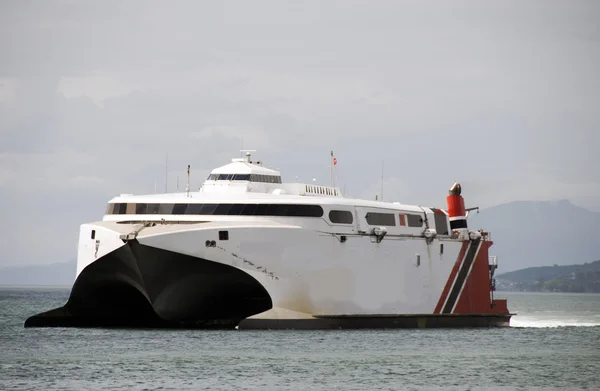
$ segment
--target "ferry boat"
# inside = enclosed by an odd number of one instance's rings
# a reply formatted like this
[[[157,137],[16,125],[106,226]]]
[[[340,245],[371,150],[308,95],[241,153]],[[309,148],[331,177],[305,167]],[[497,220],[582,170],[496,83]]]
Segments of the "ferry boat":
[[[498,264],[487,254],[492,242],[489,232],[469,229],[461,186],[457,182],[450,188],[446,208],[422,206],[345,197],[338,187],[296,183],[283,183],[280,172],[253,161],[250,152],[212,171],[199,190],[189,191],[189,166],[186,192],[144,195],[123,194],[110,200],[102,221],[80,225],[76,278],[67,303],[62,307],[33,316],[26,320],[25,327],[133,327],[275,329],[356,328],[487,327],[509,326],[511,316],[506,301],[494,298],[494,272]]]

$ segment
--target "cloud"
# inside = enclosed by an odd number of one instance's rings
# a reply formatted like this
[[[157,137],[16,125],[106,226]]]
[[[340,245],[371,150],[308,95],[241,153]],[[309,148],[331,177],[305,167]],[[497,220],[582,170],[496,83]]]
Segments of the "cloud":
[[[600,5],[591,0],[574,7],[557,2],[489,3],[462,1],[428,7],[415,1],[358,1],[299,3],[275,1],[210,3],[181,0],[175,8],[156,1],[130,1],[123,3],[61,1],[2,3],[0,9],[0,185],[5,201],[0,212],[22,225],[1,231],[4,248],[9,248],[0,263],[62,261],[73,257],[79,223],[101,219],[106,202],[118,193],[150,193],[164,188],[166,156],[169,189],[184,188],[186,165],[192,165],[192,188],[198,188],[210,170],[238,156],[242,137],[245,148],[258,150],[254,156],[281,170],[285,180],[329,182],[329,151],[333,148],[338,158],[336,183],[350,194],[372,199],[378,193],[382,159],[385,163],[384,198],[425,205],[443,205],[449,186],[455,181],[462,182],[467,203],[483,206],[519,199],[568,199],[583,206],[600,211],[599,113],[600,89],[596,71],[600,68],[600,33],[596,27]],[[34,230],[46,240],[43,253],[22,243],[21,229]]]

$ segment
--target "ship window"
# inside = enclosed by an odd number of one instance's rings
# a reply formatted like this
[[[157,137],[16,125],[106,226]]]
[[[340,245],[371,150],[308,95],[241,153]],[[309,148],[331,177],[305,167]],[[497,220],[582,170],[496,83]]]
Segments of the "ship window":
[[[210,174],[207,179],[208,180],[216,180],[218,176],[217,174]]]
[[[351,212],[350,211],[336,210],[331,210],[329,213],[329,218],[332,223],[343,224],[352,224],[353,222],[353,216]]]
[[[409,227],[422,227],[423,223],[423,217],[420,215],[411,214],[407,214],[406,216],[407,218],[407,222]]]
[[[254,215],[267,215],[267,213],[269,205],[267,204],[257,204],[256,210],[254,211]]]
[[[228,240],[229,238],[228,231],[219,231],[219,240]]]
[[[91,230],[91,239],[94,240],[95,238],[96,231],[95,230]]]
[[[114,206],[116,204],[111,203],[110,202],[107,206],[105,213],[107,215],[113,214]]]
[[[185,212],[185,214],[190,215],[195,215],[200,214],[203,204],[189,204],[186,209]]]
[[[250,175],[248,174],[235,174],[233,180],[242,181],[248,181],[250,179]]]
[[[227,215],[230,210],[232,206],[232,204],[218,204],[214,210],[212,214],[217,215]],[[204,214],[208,214],[209,213],[202,213]],[[203,211],[204,212],[204,208]]]
[[[323,213],[322,207],[318,205],[284,204],[235,204],[231,203],[217,204],[173,204],[169,203],[161,204],[129,203],[119,203],[115,204],[110,204],[113,214],[125,214],[131,209],[130,213],[141,214],[172,214],[179,215],[183,214],[190,215],[233,215],[276,216],[301,217],[322,217]]]
[[[159,212],[159,210],[160,204],[148,204],[147,206],[147,210],[146,214],[158,214]]]
[[[231,208],[228,212],[228,215],[241,215],[244,209],[244,205],[242,204],[233,204],[232,203]]]
[[[202,204],[202,206],[201,210],[199,214],[206,215],[210,215],[214,214],[214,212],[218,205],[216,204]]]
[[[147,204],[145,203],[137,203],[136,206],[135,210],[135,214],[146,214],[147,208]]]
[[[246,204],[248,205],[244,205],[244,207],[241,213],[241,215],[254,215],[254,213],[257,207],[257,204]]]
[[[435,224],[437,233],[441,235],[448,235],[448,221],[447,217],[444,213],[440,211],[436,211],[434,215]]]
[[[187,204],[175,204],[173,207],[173,211],[172,213],[176,215],[181,215],[186,214],[186,210],[188,206]]]
[[[386,213],[368,212],[366,215],[367,224],[371,225],[394,226],[396,225],[395,220],[395,214]]]
[[[160,204],[158,214],[173,214],[174,204]]]

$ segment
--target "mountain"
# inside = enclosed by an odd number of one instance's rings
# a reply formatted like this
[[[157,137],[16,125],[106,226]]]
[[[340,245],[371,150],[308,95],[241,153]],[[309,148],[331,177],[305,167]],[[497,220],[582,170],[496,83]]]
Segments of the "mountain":
[[[0,270],[0,286],[71,286],[75,280],[76,268],[76,261],[68,262],[43,265],[30,265],[5,267]]]
[[[533,267],[497,275],[496,280],[496,286],[498,290],[521,291],[547,291],[600,293],[600,260],[594,262],[581,265]]]
[[[498,256],[498,274],[528,267],[556,265],[568,265],[593,261],[600,258],[600,213],[590,211],[572,204],[567,200],[561,201],[518,201],[483,209],[479,213],[469,214],[468,225],[470,229],[483,229],[490,233],[494,244],[490,249],[490,255]]]

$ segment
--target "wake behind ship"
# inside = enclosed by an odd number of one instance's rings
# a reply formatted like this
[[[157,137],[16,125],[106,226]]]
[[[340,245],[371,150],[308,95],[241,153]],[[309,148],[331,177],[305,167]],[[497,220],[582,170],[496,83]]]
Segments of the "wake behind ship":
[[[391,328],[414,327],[483,327],[508,326],[511,315],[504,300],[493,299],[495,259],[487,254],[492,242],[489,232],[469,230],[460,184],[454,183],[446,199],[447,209],[347,198],[336,187],[282,182],[280,173],[252,160],[249,152],[245,156],[213,170],[198,192],[147,195],[122,195],[111,200],[102,221],[84,224],[80,228],[76,280],[65,306],[27,318],[24,327],[137,327],[166,328]]]

